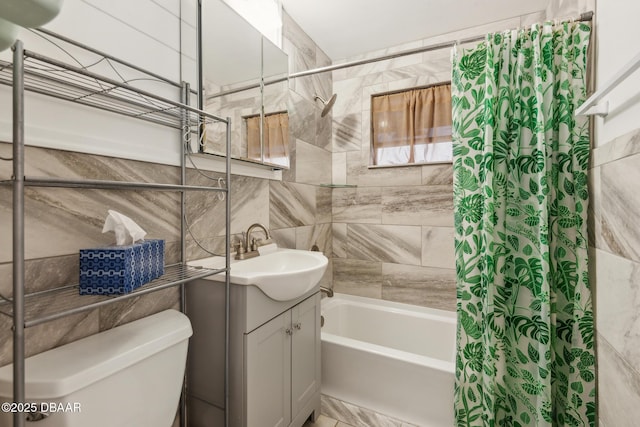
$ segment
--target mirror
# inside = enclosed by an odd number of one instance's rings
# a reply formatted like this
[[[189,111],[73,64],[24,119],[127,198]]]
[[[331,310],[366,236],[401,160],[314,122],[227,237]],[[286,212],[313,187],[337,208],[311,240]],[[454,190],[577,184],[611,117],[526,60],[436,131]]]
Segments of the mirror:
[[[202,76],[203,100],[202,109],[217,115],[231,118],[231,158],[272,165],[279,168],[289,168],[288,147],[288,130],[285,122],[288,91],[288,58],[286,54],[262,35],[222,0],[201,3]],[[225,156],[226,129],[221,123],[206,126],[200,152]]]

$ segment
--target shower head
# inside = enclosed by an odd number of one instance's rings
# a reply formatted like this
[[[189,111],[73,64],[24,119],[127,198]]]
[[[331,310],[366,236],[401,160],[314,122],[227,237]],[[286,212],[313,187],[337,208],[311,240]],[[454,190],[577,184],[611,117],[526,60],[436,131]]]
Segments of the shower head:
[[[328,114],[335,102],[337,97],[337,94],[333,94],[329,99],[325,101],[323,98],[318,95],[315,95],[315,100],[320,100],[324,105],[324,107],[321,114],[321,118]]]

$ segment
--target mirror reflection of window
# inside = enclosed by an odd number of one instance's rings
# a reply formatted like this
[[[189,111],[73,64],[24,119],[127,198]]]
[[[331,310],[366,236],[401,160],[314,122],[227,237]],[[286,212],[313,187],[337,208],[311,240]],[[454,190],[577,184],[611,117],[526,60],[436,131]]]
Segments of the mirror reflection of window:
[[[247,133],[247,156],[249,159],[277,165],[289,168],[289,145],[288,112],[277,112],[279,113],[265,114],[263,124],[263,149],[261,154],[260,133],[260,115],[245,117]]]
[[[378,166],[404,165],[447,162],[452,162],[451,113],[451,85],[447,83],[432,86],[376,95],[372,96],[371,105],[372,134],[371,165]]]

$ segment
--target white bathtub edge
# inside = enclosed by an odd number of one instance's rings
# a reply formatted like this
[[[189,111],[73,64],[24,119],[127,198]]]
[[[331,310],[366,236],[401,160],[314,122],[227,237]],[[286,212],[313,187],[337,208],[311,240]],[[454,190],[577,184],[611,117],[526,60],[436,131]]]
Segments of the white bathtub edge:
[[[419,366],[428,367],[444,372],[450,373],[454,373],[456,365],[452,362],[448,362],[395,349],[349,338],[325,332],[321,332],[321,340],[325,342],[344,347],[357,349],[390,358],[407,363]]]

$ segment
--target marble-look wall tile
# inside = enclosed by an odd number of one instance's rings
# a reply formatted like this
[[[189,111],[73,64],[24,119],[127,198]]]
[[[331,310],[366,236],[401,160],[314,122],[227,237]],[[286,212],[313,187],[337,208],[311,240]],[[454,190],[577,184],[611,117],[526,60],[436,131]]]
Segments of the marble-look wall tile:
[[[181,247],[181,243],[178,241],[174,242],[165,242],[165,264],[168,265],[177,263],[181,261],[180,255]]]
[[[382,224],[411,224],[441,226],[453,226],[453,186],[443,185],[441,186],[386,187],[382,188]]]
[[[314,185],[325,184],[331,183],[331,152],[307,143],[298,139],[296,142],[296,182],[301,183],[316,184]]]
[[[310,226],[298,227],[296,229],[296,243],[295,248],[302,250],[311,250],[314,245],[317,245],[322,253],[329,258],[332,258],[332,229],[331,224],[318,224]]]
[[[316,141],[317,128],[316,121],[316,113],[318,108],[312,99],[308,99],[292,91],[290,98],[290,104],[288,108],[289,120],[289,137],[291,141],[301,140],[315,145]]]
[[[588,184],[589,196],[589,202],[587,218],[588,240],[590,246],[601,248],[605,248],[607,244],[603,244],[601,222],[601,214],[602,210],[601,206],[602,198],[600,171],[600,167],[596,167],[589,170],[588,174],[589,180]]]
[[[601,189],[601,224],[604,243],[612,252],[629,259],[640,262],[640,228],[636,226],[636,220],[640,215],[640,199],[634,185],[627,185],[623,183],[635,183],[640,182],[640,153],[614,162],[605,164],[600,167]]]
[[[242,176],[233,176],[231,180],[231,233],[236,234],[246,230],[249,225],[257,222],[267,224],[269,220],[269,203],[270,193],[269,182],[266,180]],[[219,199],[217,194],[194,195],[193,199],[188,199],[187,208],[193,212],[194,219],[190,223],[196,223],[196,236],[219,236],[224,235],[225,216],[224,211],[225,201]]]
[[[78,282],[79,274],[79,258],[78,254],[48,258],[26,260],[25,265],[25,293],[30,293],[53,289]],[[13,263],[4,263],[0,265],[0,293],[6,297],[10,298],[13,294]]]
[[[594,260],[592,256],[591,263],[595,262],[597,315],[596,317],[598,333],[636,370],[640,372],[640,264],[636,262],[596,249]]]
[[[347,182],[347,166],[346,153],[332,153],[332,184],[337,185],[345,185]]]
[[[370,409],[364,408],[358,406],[326,395],[322,395],[321,400],[321,413],[331,418],[339,421],[337,427],[346,426],[356,426],[369,427],[373,426],[380,427],[418,427],[413,425],[374,411]]]
[[[332,149],[332,141],[333,119],[331,112],[327,114],[323,117],[321,115],[323,107],[318,101],[317,106],[316,117],[316,139],[314,145],[321,148],[331,151]]]
[[[308,421],[302,426],[305,427],[337,427],[338,422],[339,421],[324,415],[320,415],[320,416],[316,418],[315,422]]]
[[[361,78],[356,79],[342,80],[333,79],[333,90],[338,96],[332,110],[334,117],[340,117],[352,114],[360,114],[362,101],[362,88],[371,82],[366,82]],[[366,76],[370,79],[372,77]]]
[[[362,135],[361,140],[361,146],[362,160],[365,161],[367,166],[372,165],[371,144],[372,139],[371,122],[371,110],[363,110],[361,113],[361,131]]]
[[[296,226],[291,228],[285,228],[274,230],[270,230],[271,236],[273,240],[279,247],[292,249],[296,249]]]
[[[391,70],[383,73],[383,81],[388,82],[389,90],[402,90],[450,81],[451,77],[451,60],[448,52],[446,53],[439,51],[433,51],[422,54],[424,58],[424,63],[413,65],[400,69]]]
[[[332,188],[324,187],[318,187],[316,190],[316,223],[330,223],[332,220],[332,195],[333,191]]]
[[[98,310],[92,310],[52,321],[25,329],[25,356],[29,357],[42,352],[77,340],[94,334],[99,332],[99,317]],[[0,367],[13,362],[12,319],[0,314]]]
[[[333,261],[332,259],[328,259],[328,264],[326,269],[322,277],[319,282],[319,285],[323,287],[329,288],[333,288]]]
[[[283,38],[289,41],[295,49],[291,51],[286,52],[289,56],[296,55],[300,57],[297,65],[289,68],[289,73],[310,69],[314,67],[316,63],[316,46],[314,42],[298,24],[293,20],[289,14],[283,11],[282,15],[283,27]]]
[[[455,270],[449,269],[404,265],[398,264],[382,263],[382,299],[446,310],[455,312],[456,306],[456,277]]]
[[[381,218],[382,209],[381,200],[381,190],[378,186],[374,188],[337,188],[333,189],[332,203],[333,221],[340,222],[381,224]]]
[[[598,406],[599,416],[607,425],[616,426],[636,426],[640,417],[640,378],[640,374],[627,363],[603,337],[599,335],[597,340],[598,344]]]
[[[640,153],[640,129],[636,129],[604,143],[592,150],[591,158],[591,162],[594,167],[598,166],[630,156]]]
[[[212,256],[225,256],[225,237],[221,236],[209,238],[198,237],[197,242],[189,236],[186,237],[186,248],[185,259],[188,261],[211,257]],[[241,235],[237,234],[232,236],[231,243],[231,253],[235,255],[235,246]]]
[[[421,226],[374,225],[364,224],[348,224],[348,247],[347,254],[349,258],[404,264],[421,265]]]
[[[202,238],[213,236],[222,235],[225,229],[225,202],[221,200],[218,193],[190,192],[186,194],[186,217],[193,234]],[[186,180],[189,185],[208,186],[217,185],[216,181],[203,176],[193,170],[187,170]],[[219,173],[210,172],[206,175],[215,179],[224,178],[224,174]],[[232,186],[238,187],[239,183],[232,180]],[[239,187],[246,187],[244,184]]]
[[[333,258],[333,289],[336,292],[381,299],[382,295],[382,289],[381,262],[352,259]]]
[[[362,187],[406,186],[410,186],[421,185],[421,172],[419,168],[413,167],[368,168],[368,147],[366,152],[347,152],[347,184]]]
[[[347,179],[346,184],[351,185],[365,185],[366,180],[362,178],[362,184],[360,184],[360,176],[366,174],[368,162],[368,154],[364,153],[361,151],[352,151],[346,152],[346,169]]]
[[[435,164],[433,165],[426,165],[422,166],[422,185],[453,185],[453,164]]]
[[[346,223],[340,223],[332,222],[332,251],[333,257],[338,258],[347,258],[348,243],[347,236],[347,230],[348,228]]]
[[[365,113],[370,119],[371,109],[371,101],[372,95],[388,92],[392,90],[397,90],[390,88],[390,84],[394,86],[396,82],[385,82],[383,83],[378,83],[372,84],[362,87],[362,95],[361,110],[363,114],[363,123],[365,123],[365,127],[370,127],[370,120],[364,120]]]
[[[333,152],[356,151],[360,150],[363,139],[362,130],[361,114],[359,113],[336,116],[334,112],[332,129],[333,135],[333,141],[332,150]]]
[[[180,309],[180,287],[173,287],[149,294],[126,299],[122,301],[110,304],[100,308],[99,313],[100,331],[107,330],[148,316],[169,309]]]
[[[278,182],[274,181],[270,183],[270,200],[268,205],[270,208],[270,215],[269,228],[273,229],[294,227],[314,224],[316,217],[316,187],[309,185],[294,183]]]
[[[634,184],[640,175],[636,169],[640,166],[640,130],[634,130],[611,141],[599,142],[599,147],[592,151],[589,188],[591,199],[588,225],[590,241],[598,249],[590,248],[590,279],[596,288],[595,307],[597,336],[599,401],[598,408],[601,425],[619,426],[634,426],[640,414],[637,403],[640,398],[640,311],[640,234],[634,224],[640,212],[640,200],[634,190]]]
[[[390,69],[400,68],[417,63],[421,60],[419,55],[410,55],[408,56],[403,56],[388,60],[369,63],[358,66],[338,70],[333,72],[334,81],[337,81],[375,74]],[[349,58],[350,61],[360,59],[375,58],[389,54],[408,50],[418,48],[423,46],[423,41],[418,40],[405,43],[395,46],[366,53]]]
[[[88,248],[108,245],[115,241],[113,234],[102,234],[102,228],[108,209],[114,209],[130,217],[144,228],[152,238],[163,238],[169,241],[177,241],[179,234],[176,225],[179,206],[179,198],[176,193],[145,191],[117,191],[28,187],[25,192],[25,211],[27,227],[25,237],[26,259],[78,253],[79,248]],[[176,168],[149,163],[123,160],[100,156],[27,147],[25,171],[26,176],[97,179],[176,183]],[[11,192],[6,188],[0,194],[0,235],[6,236],[5,244],[0,247],[0,262],[11,261],[12,220],[11,215],[12,209]],[[0,162],[0,176],[11,176],[10,162]]]
[[[413,167],[368,168],[368,147],[366,153],[358,152],[347,152],[347,184],[357,185],[360,187],[402,186],[410,186],[421,185],[421,168]]]
[[[434,267],[451,269],[455,269],[454,227],[440,227],[422,226],[422,266],[429,267]]]
[[[294,141],[301,140],[312,145],[329,150],[331,149],[332,122],[332,114],[321,117],[322,107],[321,101],[315,101],[314,97],[306,98],[299,94],[291,91],[290,101],[287,108],[289,116],[289,138]]]

